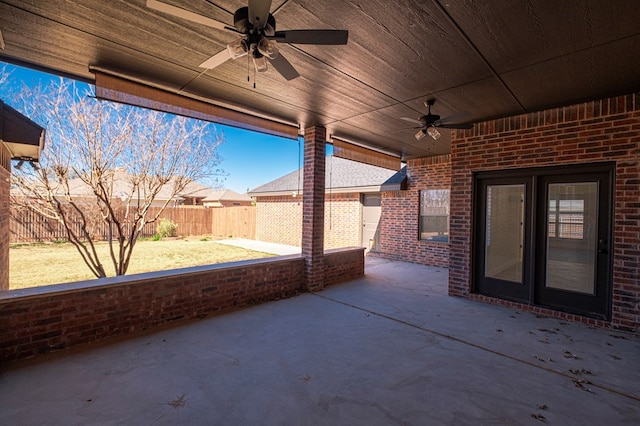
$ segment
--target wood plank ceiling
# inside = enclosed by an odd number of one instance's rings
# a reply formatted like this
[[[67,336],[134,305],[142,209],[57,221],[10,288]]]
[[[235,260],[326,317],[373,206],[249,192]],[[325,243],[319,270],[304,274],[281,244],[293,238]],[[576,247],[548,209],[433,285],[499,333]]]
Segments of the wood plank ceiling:
[[[432,111],[444,117],[463,111],[471,113],[464,121],[470,123],[640,90],[640,1],[636,0],[431,0],[365,0],[273,0],[271,10],[277,22],[277,29],[330,28],[350,30],[347,46],[280,45],[281,51],[302,76],[288,82],[273,70],[257,75],[255,89],[247,79],[247,59],[241,58],[205,72],[197,66],[238,36],[147,9],[144,0],[0,0],[0,27],[5,43],[0,59],[92,82],[94,78],[88,67],[98,67],[158,85],[170,91],[305,127],[316,125],[325,126],[330,134],[396,154],[404,159],[446,153],[450,148],[450,136],[446,130],[438,141],[427,138],[417,142],[411,124],[398,118],[405,116],[417,119],[427,111],[422,102],[429,98],[438,99]],[[247,4],[241,0],[165,0],[172,4],[233,26],[233,11]]]

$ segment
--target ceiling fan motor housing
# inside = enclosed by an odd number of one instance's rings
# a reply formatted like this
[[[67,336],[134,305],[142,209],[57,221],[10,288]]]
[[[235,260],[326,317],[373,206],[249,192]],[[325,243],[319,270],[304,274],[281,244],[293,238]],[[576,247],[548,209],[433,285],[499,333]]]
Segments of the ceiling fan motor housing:
[[[434,114],[430,114],[430,113],[425,116],[420,117],[420,121],[424,123],[425,125],[426,126],[433,125],[436,121],[440,120],[440,115]]]
[[[249,54],[248,58],[253,58],[254,67],[257,72],[268,71],[267,63],[269,59],[275,70],[288,81],[297,78],[299,74],[290,62],[279,53],[278,42],[290,44],[341,45],[347,44],[348,36],[348,30],[310,29],[286,31],[281,31],[276,35],[276,20],[270,12],[272,0],[248,0],[248,6],[238,8],[234,14],[234,28],[224,23],[159,0],[146,0],[147,7],[156,11],[213,28],[230,32],[236,34],[237,39],[227,44],[225,50],[220,51],[200,64],[200,68],[213,69],[230,59],[236,59]]]
[[[234,26],[240,33],[245,34],[250,34],[251,30],[253,29],[253,25],[249,21],[249,12],[248,7],[240,7],[234,14]],[[269,13],[267,21],[262,30],[263,35],[272,36],[276,33],[275,32],[276,24],[275,19],[272,14]]]

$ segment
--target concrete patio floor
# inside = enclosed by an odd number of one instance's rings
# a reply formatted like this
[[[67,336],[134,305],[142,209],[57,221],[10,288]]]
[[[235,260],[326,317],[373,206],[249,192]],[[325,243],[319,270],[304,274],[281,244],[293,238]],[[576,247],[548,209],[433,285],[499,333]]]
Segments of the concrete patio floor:
[[[0,425],[149,424],[222,425],[489,425],[504,424],[611,425],[640,423],[640,338],[635,335],[589,327],[447,296],[447,270],[367,257],[366,277],[311,294],[252,307],[238,312],[186,323],[125,339],[65,351],[2,367],[0,375]]]

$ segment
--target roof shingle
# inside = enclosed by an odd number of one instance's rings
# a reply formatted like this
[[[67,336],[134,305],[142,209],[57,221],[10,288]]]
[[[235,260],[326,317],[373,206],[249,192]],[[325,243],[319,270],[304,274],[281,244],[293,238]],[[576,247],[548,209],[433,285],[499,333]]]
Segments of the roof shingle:
[[[337,157],[327,155],[325,173],[325,188],[334,190],[341,189],[351,192],[379,192],[381,186],[401,172]],[[302,184],[303,170],[299,169],[265,184],[257,187],[247,193],[252,196],[274,195],[275,193],[302,192]]]

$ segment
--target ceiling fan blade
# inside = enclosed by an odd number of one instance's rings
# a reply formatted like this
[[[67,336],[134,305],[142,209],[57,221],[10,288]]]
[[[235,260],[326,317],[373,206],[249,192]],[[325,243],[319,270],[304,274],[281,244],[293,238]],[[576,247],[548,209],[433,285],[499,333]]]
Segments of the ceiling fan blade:
[[[441,124],[447,123],[448,122],[461,120],[471,115],[469,112],[464,111],[450,116],[445,117],[440,119],[435,122],[436,125]]]
[[[296,44],[336,45],[342,45],[347,44],[348,38],[348,30],[288,30],[284,31],[276,31],[274,36],[268,38],[281,42]]]
[[[263,28],[266,24],[268,19],[271,6],[271,0],[248,0],[248,8],[249,22],[256,27]]]
[[[422,122],[421,121],[406,117],[400,117],[402,120],[416,124],[420,124],[418,125],[422,126],[425,124]]]
[[[230,59],[232,58],[229,51],[226,47],[224,50],[211,57],[198,66],[201,68],[211,69],[220,65]]]
[[[439,125],[435,125],[435,127],[451,129],[469,129],[473,128],[473,124],[441,124]]]
[[[273,59],[270,60],[276,70],[288,81],[297,78],[299,74],[289,61],[284,58],[281,53]]]
[[[183,19],[187,20],[210,27],[222,30],[228,30],[236,32],[238,31],[234,28],[229,26],[221,22],[215,20],[178,7],[161,2],[157,0],[147,0],[146,4],[148,8],[152,9]]]

